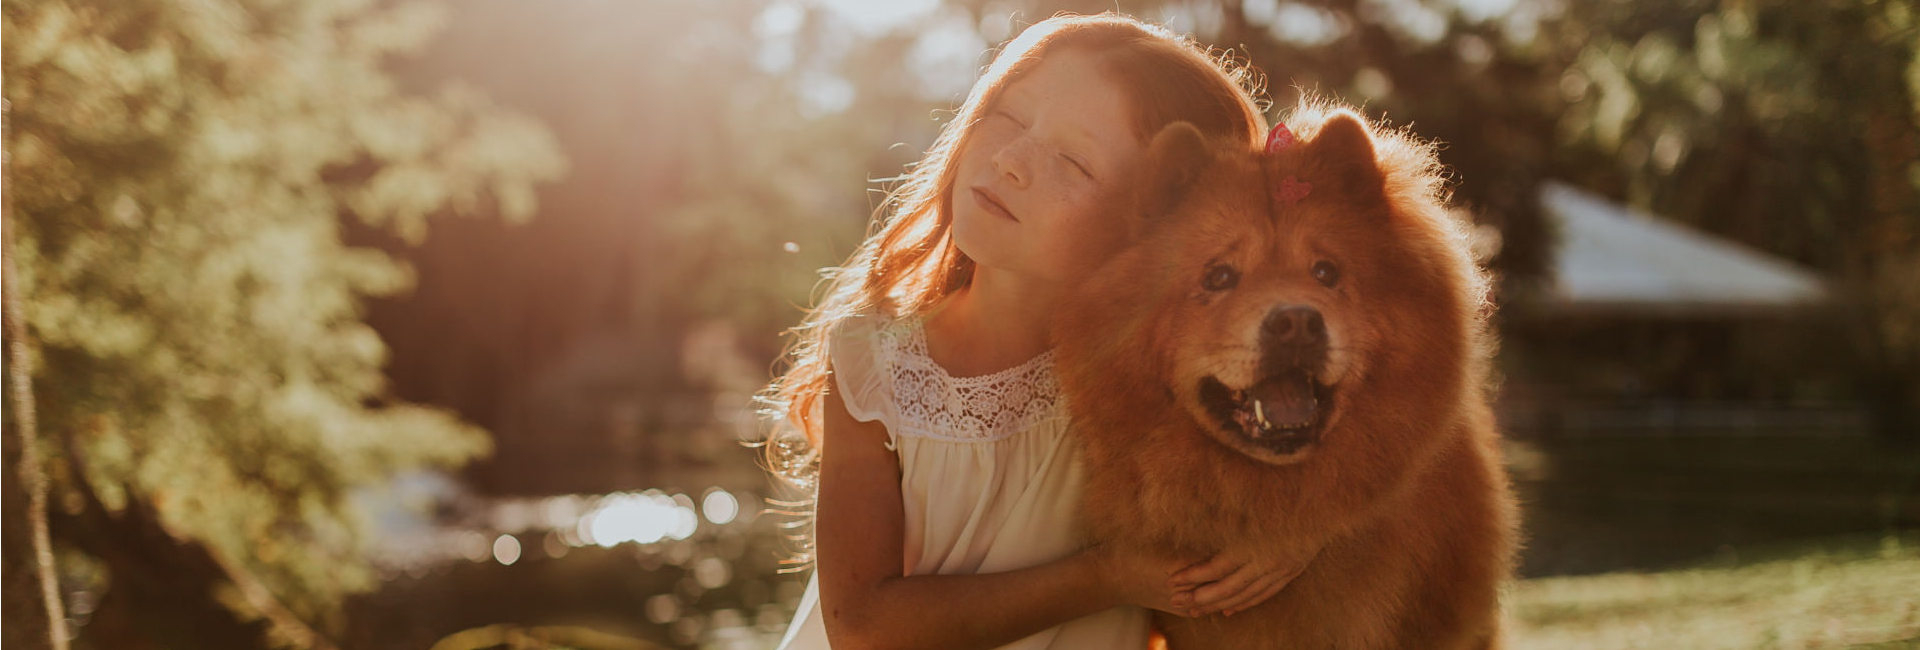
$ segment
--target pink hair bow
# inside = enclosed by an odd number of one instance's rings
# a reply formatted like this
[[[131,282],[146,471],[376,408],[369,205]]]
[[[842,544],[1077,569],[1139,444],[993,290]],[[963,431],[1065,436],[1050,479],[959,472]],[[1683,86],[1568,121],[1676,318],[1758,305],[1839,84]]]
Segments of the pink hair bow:
[[[1266,140],[1265,153],[1272,154],[1287,149],[1297,142],[1297,138],[1284,123],[1273,126]]]
[[[1305,198],[1311,192],[1311,184],[1300,180],[1291,175],[1282,180],[1280,187],[1273,192],[1273,198],[1282,205],[1290,206]],[[1297,142],[1297,138],[1284,123],[1273,126],[1265,142],[1265,153],[1270,155],[1290,148]]]

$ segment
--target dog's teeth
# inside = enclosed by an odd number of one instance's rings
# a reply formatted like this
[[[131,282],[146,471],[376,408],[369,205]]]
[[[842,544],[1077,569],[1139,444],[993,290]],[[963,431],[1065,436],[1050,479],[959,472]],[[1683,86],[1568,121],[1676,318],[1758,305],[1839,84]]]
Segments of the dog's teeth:
[[[1264,413],[1261,400],[1254,400],[1254,409],[1257,420],[1263,428],[1272,428],[1271,424],[1267,419]]]

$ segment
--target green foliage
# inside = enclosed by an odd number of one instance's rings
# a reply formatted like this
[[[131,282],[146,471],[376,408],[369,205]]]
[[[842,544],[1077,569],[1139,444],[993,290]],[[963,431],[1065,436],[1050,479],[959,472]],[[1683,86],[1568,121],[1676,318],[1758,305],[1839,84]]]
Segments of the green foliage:
[[[1890,207],[1914,207],[1909,170],[1913,159],[1882,160],[1873,155],[1877,147],[1914,148],[1914,116],[1920,101],[1904,80],[1920,31],[1907,6],[1896,2],[1849,4],[1781,2],[1724,3],[1695,13],[1668,12],[1655,3],[1610,25],[1575,11],[1593,37],[1562,79],[1562,90],[1573,103],[1561,127],[1569,144],[1596,148],[1610,157],[1614,168],[1597,170],[1596,179],[1615,176],[1635,202],[1822,267],[1837,268],[1846,249],[1832,245],[1856,226],[1894,215],[1875,214]],[[1886,194],[1896,205],[1875,205]],[[1878,187],[1895,178],[1902,187]]]
[[[361,319],[361,299],[408,290],[412,272],[379,252],[342,246],[337,223],[345,212],[418,241],[430,213],[477,211],[490,204],[515,221],[533,215],[535,182],[557,176],[565,166],[545,129],[456,87],[427,98],[403,94],[381,65],[421,42],[441,20],[434,6],[353,1],[214,0],[150,3],[22,0],[5,4],[5,95],[11,104],[9,196],[19,231],[18,259],[32,342],[38,346],[35,383],[41,430],[57,450],[68,439],[83,459],[84,481],[113,508],[135,498],[151,504],[174,534],[199,541],[254,573],[302,619],[327,623],[341,595],[370,585],[347,492],[418,465],[455,465],[488,450],[484,432],[441,410],[385,400],[384,343]]]
[[[1569,109],[1560,122],[1564,165],[1573,179],[1589,186],[1618,188],[1634,204],[1818,268],[1832,278],[1840,302],[1834,313],[1849,325],[1862,395],[1875,403],[1881,427],[1912,440],[1920,402],[1920,287],[1920,77],[1920,3],[1904,0],[1834,3],[1781,0],[1728,1],[1703,5],[1655,3],[1575,3],[1565,21],[1570,34],[1589,41],[1560,80]]]

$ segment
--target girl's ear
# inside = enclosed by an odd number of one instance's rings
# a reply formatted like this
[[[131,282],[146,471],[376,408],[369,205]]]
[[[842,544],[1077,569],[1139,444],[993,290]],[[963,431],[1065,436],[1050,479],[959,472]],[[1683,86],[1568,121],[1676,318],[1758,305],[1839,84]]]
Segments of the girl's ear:
[[[1145,167],[1141,175],[1139,217],[1151,221],[1171,212],[1185,197],[1192,184],[1211,162],[1213,157],[1201,132],[1192,124],[1182,121],[1165,126],[1150,142],[1145,159]]]
[[[1341,184],[1363,196],[1379,192],[1384,184],[1384,176],[1378,166],[1372,139],[1362,118],[1346,110],[1340,110],[1335,112],[1324,122],[1307,148],[1307,157],[1327,172],[1323,178]]]

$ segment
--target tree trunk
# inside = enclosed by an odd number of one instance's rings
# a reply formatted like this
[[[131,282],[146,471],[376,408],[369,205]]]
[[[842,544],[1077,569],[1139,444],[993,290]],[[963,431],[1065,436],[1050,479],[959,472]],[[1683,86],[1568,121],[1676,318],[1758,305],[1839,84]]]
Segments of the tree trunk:
[[[4,571],[5,629],[0,634],[0,646],[67,649],[69,639],[50,543],[47,514],[47,484],[42,456],[38,444],[31,381],[32,369],[17,271],[14,264],[14,217],[11,210],[12,193],[6,185],[11,166],[0,157],[0,275],[5,338],[7,435],[0,436],[0,456],[5,468],[0,470],[0,492],[4,492],[4,524],[0,526],[0,571]],[[0,104],[0,138],[11,151],[10,105]]]

